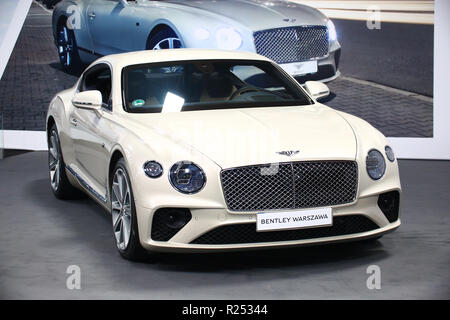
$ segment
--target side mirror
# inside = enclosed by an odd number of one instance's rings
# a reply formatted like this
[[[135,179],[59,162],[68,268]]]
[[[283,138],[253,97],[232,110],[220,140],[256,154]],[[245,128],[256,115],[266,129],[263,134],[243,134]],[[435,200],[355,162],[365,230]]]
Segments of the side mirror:
[[[305,84],[305,88],[310,94],[314,99],[318,100],[323,99],[329,96],[330,95],[330,91],[328,87],[328,86],[321,82],[315,81],[307,81]]]
[[[99,90],[89,90],[89,91],[85,91],[76,93],[73,97],[72,99],[72,103],[75,107],[83,109],[92,110],[100,110],[102,106],[102,96]]]

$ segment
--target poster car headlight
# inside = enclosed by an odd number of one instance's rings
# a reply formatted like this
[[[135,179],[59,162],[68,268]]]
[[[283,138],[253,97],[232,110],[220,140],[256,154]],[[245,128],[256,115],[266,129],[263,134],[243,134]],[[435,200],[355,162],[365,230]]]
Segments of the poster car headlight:
[[[235,50],[239,49],[242,43],[242,38],[238,31],[232,27],[223,27],[218,29],[215,33],[215,35],[217,43],[219,49],[231,50]]]
[[[328,20],[327,23],[328,34],[330,42],[338,40],[337,39],[337,34],[334,23],[333,24],[332,20]]]

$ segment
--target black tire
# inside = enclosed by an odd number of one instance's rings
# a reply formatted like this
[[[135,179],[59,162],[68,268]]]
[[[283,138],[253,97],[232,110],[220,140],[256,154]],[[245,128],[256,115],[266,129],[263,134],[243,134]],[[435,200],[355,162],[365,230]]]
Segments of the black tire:
[[[63,19],[57,26],[56,36],[56,40],[58,52],[60,63],[62,67],[65,71],[69,73],[78,75],[82,69],[83,64],[80,58],[74,31],[67,26],[67,19]]]
[[[129,184],[130,199],[131,211],[131,230],[129,238],[128,245],[124,248],[120,248],[117,240],[115,236],[114,237],[117,249],[122,257],[128,260],[137,261],[141,261],[149,257],[149,252],[142,247],[140,243],[139,233],[135,206],[134,197],[130,180],[126,164],[123,158],[120,158],[116,164],[113,172],[110,184],[110,190],[111,214],[113,218],[113,233],[115,233],[114,227],[113,204],[113,187],[114,177],[117,171],[120,170],[124,173]]]
[[[48,155],[49,173],[50,185],[53,192],[56,197],[61,200],[78,199],[85,196],[80,190],[73,186],[72,186],[67,177],[66,172],[66,168],[61,150],[59,135],[55,124],[53,124],[49,131],[48,136],[48,144],[49,148]],[[54,173],[52,175],[52,164],[56,161],[60,161],[54,169]],[[58,175],[58,180],[56,184],[53,183],[55,175]],[[57,149],[53,151],[57,153],[52,153],[52,148]],[[55,139],[52,142],[52,137]]]
[[[157,32],[152,36],[148,39],[146,46],[147,51],[148,50],[153,50],[155,46],[163,40],[166,39],[171,38],[175,38],[179,41],[175,44],[175,48],[182,48],[181,41],[173,30],[169,28],[164,28]],[[169,49],[167,48],[161,48],[164,49]]]

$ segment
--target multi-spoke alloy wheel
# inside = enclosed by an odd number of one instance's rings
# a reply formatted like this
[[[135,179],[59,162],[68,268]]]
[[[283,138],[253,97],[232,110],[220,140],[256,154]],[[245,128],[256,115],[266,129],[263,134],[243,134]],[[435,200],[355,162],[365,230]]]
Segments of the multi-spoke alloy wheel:
[[[78,52],[78,48],[76,42],[74,32],[71,28],[70,30],[65,23],[58,25],[57,34],[57,45],[60,62],[64,69],[70,72],[75,72],[79,71],[80,66],[81,62]]]
[[[132,214],[130,186],[127,177],[122,169],[118,168],[115,172],[112,187],[112,195],[111,195],[113,230],[116,238],[116,242],[119,249],[124,250],[127,248],[129,243],[132,225]]]
[[[143,249],[140,242],[135,205],[134,204],[133,191],[126,164],[123,158],[118,160],[118,161],[113,172],[110,188],[110,193],[111,209],[113,229],[117,247],[119,252],[124,258],[132,260],[140,260],[147,256],[147,252]]]
[[[54,191],[57,191],[60,184],[61,177],[60,173],[61,169],[61,157],[59,147],[59,142],[57,132],[54,130],[52,130],[49,141],[49,155],[48,159],[49,163],[50,179],[51,186]]]
[[[63,65],[67,67],[71,65],[72,61],[72,60],[74,45],[72,37],[69,36],[69,32],[68,28],[65,26],[59,31],[58,38],[58,49],[60,60]]]
[[[152,49],[153,50],[169,49],[173,49],[182,48],[181,42],[179,38],[173,37],[169,37],[163,39],[157,43],[156,44]]]
[[[148,41],[146,46],[147,50],[155,50],[170,49],[174,49],[183,48],[182,42],[173,30],[169,29],[162,29],[155,34],[151,36],[151,37]]]
[[[66,174],[65,167],[58,132],[54,123],[49,131],[48,138],[48,156],[49,174],[50,184],[53,192],[57,198],[62,199],[71,199],[80,198],[83,194],[76,188],[71,185]]]

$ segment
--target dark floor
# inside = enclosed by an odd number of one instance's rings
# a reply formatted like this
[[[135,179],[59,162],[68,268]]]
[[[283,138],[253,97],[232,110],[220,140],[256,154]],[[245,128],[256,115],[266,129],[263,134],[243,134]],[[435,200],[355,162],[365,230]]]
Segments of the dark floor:
[[[422,99],[411,93],[401,93],[352,80],[354,78],[368,80],[408,91],[432,95],[432,76],[433,26],[395,24],[383,23],[381,30],[368,30],[364,22],[337,20],[336,26],[342,46],[342,52],[340,68],[343,76],[329,84],[333,96],[326,104],[332,107],[358,116],[369,122],[388,137],[433,137],[433,103],[431,99]],[[45,130],[45,117],[50,100],[58,92],[73,86],[78,76],[62,72],[58,59],[57,51],[53,41],[51,25],[51,14],[33,4],[0,83],[0,128],[7,130]]]
[[[323,103],[337,110],[349,113],[367,121],[373,126],[382,132],[386,137],[433,137],[433,102],[431,99],[423,100],[413,95],[407,95],[403,92],[392,91],[371,85],[360,84],[353,78],[342,77],[327,84],[332,92],[330,101],[323,102]]]
[[[59,201],[54,198],[47,181],[46,152],[34,152],[9,157],[0,161],[0,298],[59,299],[103,298],[112,299],[311,299],[319,298],[330,299],[450,299],[450,274],[448,270],[450,259],[449,209],[450,205],[450,161],[400,161],[400,169],[404,192],[402,226],[373,244],[352,243],[339,245],[244,253],[192,255],[171,254],[159,255],[155,261],[136,263],[123,260],[115,250],[109,215],[91,200]],[[66,290],[66,270],[69,265],[78,265],[81,269],[81,290]],[[366,286],[367,277],[366,270],[369,265],[378,265],[381,269],[381,290],[368,290]]]

